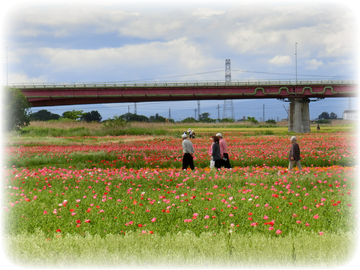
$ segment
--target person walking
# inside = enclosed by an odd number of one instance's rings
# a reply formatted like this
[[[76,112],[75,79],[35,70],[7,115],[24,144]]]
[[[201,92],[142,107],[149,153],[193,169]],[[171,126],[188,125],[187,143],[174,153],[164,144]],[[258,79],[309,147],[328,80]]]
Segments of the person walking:
[[[302,167],[300,161],[301,157],[300,156],[300,148],[298,144],[297,143],[297,138],[294,136],[292,136],[290,140],[292,143],[292,145],[289,152],[289,165],[288,169],[290,172],[293,168],[295,164],[299,170],[300,172],[302,169]]]
[[[217,133],[216,136],[217,137],[219,137],[220,152],[221,160],[221,167],[224,167],[230,169],[231,167],[230,163],[229,158],[228,152],[227,145],[226,141],[223,139],[223,135],[221,133]]]
[[[220,147],[219,142],[219,137],[215,136],[213,136],[212,151],[211,157],[214,162],[215,160],[215,165],[214,165],[216,169],[220,169],[221,167]]]
[[[182,142],[183,152],[182,169],[185,170],[190,166],[191,170],[194,170],[193,155],[195,151],[192,144],[190,140],[187,139],[187,135],[183,133],[182,137],[183,141]]]

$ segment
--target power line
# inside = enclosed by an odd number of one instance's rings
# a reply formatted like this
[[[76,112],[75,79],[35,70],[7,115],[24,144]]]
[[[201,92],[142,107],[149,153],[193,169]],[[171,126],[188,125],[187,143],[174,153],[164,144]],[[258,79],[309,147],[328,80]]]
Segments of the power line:
[[[277,75],[285,75],[294,76],[294,74],[288,73],[278,73],[270,72],[256,71],[240,70],[234,69],[232,70],[248,73],[266,74]],[[331,78],[336,77],[351,77],[349,76],[338,76],[334,75],[334,76],[321,75],[317,75],[311,74],[313,75],[307,74],[297,74],[298,76],[302,76],[319,77],[327,77]]]
[[[138,81],[155,80],[168,78],[183,77],[191,76],[198,75],[213,73],[219,72],[224,70],[217,70],[215,71],[204,72],[198,73],[194,73],[181,75],[177,75],[164,77],[153,78],[141,79],[133,80],[121,81],[124,82],[129,82]]]

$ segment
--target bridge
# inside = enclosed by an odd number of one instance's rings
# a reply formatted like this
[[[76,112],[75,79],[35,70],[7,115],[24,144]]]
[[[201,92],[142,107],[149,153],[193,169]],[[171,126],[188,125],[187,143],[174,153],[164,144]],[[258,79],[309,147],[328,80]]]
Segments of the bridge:
[[[10,85],[10,87],[19,88],[33,107],[84,104],[113,103],[136,102],[163,101],[204,100],[229,99],[258,99],[269,98],[286,99],[290,102],[289,115],[289,131],[302,132],[310,132],[309,102],[313,100],[310,98],[354,97],[358,95],[358,89],[357,82],[353,80],[248,80],[231,82],[217,81],[165,82],[123,82],[119,83],[115,82],[99,83],[59,83],[27,84],[18,84]]]

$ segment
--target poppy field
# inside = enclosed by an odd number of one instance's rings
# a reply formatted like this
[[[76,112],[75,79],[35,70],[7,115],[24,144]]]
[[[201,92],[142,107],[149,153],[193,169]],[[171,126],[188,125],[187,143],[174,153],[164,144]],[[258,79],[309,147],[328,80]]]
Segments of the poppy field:
[[[302,238],[324,245],[315,252],[337,252],[330,249],[330,243],[342,246],[345,240],[354,239],[358,219],[356,203],[357,197],[357,150],[355,134],[348,132],[340,133],[302,134],[297,135],[300,146],[303,170],[287,171],[288,153],[290,146],[289,136],[255,136],[236,133],[225,133],[232,169],[210,170],[208,153],[211,143],[209,136],[205,135],[192,140],[195,150],[195,171],[180,169],[182,156],[181,139],[171,137],[139,140],[132,142],[120,142],[125,136],[118,136],[119,143],[108,143],[105,138],[96,137],[72,138],[75,144],[61,145],[9,146],[5,148],[6,154],[2,185],[3,201],[4,233],[12,242],[12,250],[17,250],[36,234],[38,243],[46,248],[76,238],[79,243],[89,240],[92,244],[113,237],[118,245],[139,240],[145,247],[155,242],[168,241],[164,245],[171,249],[168,242],[177,242],[182,237],[189,238],[182,245],[207,249],[204,243],[211,240],[223,250],[217,260],[229,259],[233,262],[243,258],[244,239],[256,239],[261,242],[288,243],[287,264],[302,260],[299,254],[303,251],[305,259],[308,246],[299,247]],[[348,259],[350,252],[349,245],[341,260]],[[322,256],[318,255],[323,265],[327,265]],[[149,261],[154,261],[157,254],[153,254]],[[106,250],[109,245],[102,244]]]
[[[145,168],[181,168],[182,153],[181,138],[168,137],[149,140],[144,136],[133,136],[136,140],[128,142],[123,142],[130,136],[119,136],[93,137],[86,136],[82,137],[58,138],[69,140],[67,145],[50,144],[28,145],[18,145],[5,148],[5,162],[8,166],[25,167],[46,167],[44,166],[91,168],[120,168],[124,167],[136,169]],[[224,133],[225,138],[229,146],[229,153],[232,165],[240,167],[253,166],[277,166],[288,167],[288,152],[291,145],[289,140],[290,136],[285,135],[267,136],[253,136],[237,132],[233,132],[228,134]],[[319,167],[336,165],[345,166],[353,166],[357,164],[357,148],[355,135],[351,132],[340,132],[334,133],[300,134],[298,138],[300,142],[302,166]],[[209,151],[211,144],[211,134],[199,136],[193,140],[195,151],[194,165],[198,168],[205,168],[209,166]],[[117,138],[119,143],[113,143]]]

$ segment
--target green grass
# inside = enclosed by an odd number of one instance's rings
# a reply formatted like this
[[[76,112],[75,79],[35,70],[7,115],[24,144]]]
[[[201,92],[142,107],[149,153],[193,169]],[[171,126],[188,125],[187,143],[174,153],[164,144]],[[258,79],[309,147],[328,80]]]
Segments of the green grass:
[[[38,231],[33,234],[23,234],[5,237],[5,246],[8,259],[16,265],[26,267],[69,267],[73,266],[86,267],[121,267],[132,266],[149,267],[156,266],[179,267],[274,267],[279,266],[283,268],[294,267],[331,267],[342,266],[349,262],[354,256],[356,237],[352,234],[328,234],[320,235],[305,233],[294,236],[290,235],[283,237],[270,238],[262,235],[240,235],[225,233],[202,233],[198,238],[190,232],[162,236],[146,234],[142,235],[140,231],[128,233],[124,236],[110,234],[105,237],[87,235],[69,235],[58,237],[54,236],[49,241],[44,234]]]

